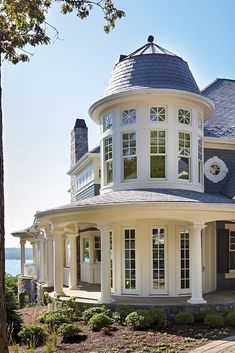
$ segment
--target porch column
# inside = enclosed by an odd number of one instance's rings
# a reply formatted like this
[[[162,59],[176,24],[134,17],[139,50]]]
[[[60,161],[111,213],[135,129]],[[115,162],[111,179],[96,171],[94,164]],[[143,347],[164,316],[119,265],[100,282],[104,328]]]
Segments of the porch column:
[[[53,287],[54,283],[53,268],[53,261],[54,263],[53,254],[53,240],[54,240],[53,236],[47,236],[47,286],[49,287]]]
[[[41,282],[41,283],[45,281],[45,240],[44,238],[40,238],[39,243],[40,244],[39,261],[40,270],[39,275],[39,282]]]
[[[21,255],[21,275],[24,276],[24,272],[25,258],[25,246],[26,240],[22,239],[20,239]]]
[[[110,251],[110,229],[108,225],[103,225],[96,227],[100,230],[101,240],[101,295],[99,301],[101,303],[107,304],[112,302],[114,301],[111,296],[111,272]]]
[[[60,232],[55,232],[54,235],[54,295],[63,295],[63,271],[64,251],[64,238],[62,234],[64,233]]]
[[[72,289],[76,289],[77,287],[77,238],[78,234],[74,234],[70,233],[68,236],[70,243],[70,264],[69,283],[69,288]]]
[[[202,296],[202,259],[201,238],[201,231],[205,228],[205,224],[193,224],[192,233],[192,244],[191,248],[192,254],[192,266],[191,283],[192,293],[191,297],[188,301],[188,303],[195,304],[201,304],[206,303]]]

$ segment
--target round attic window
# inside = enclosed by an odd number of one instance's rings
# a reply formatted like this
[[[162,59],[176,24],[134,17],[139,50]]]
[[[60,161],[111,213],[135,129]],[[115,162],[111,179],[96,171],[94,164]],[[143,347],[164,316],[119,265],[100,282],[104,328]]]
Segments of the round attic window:
[[[228,169],[226,165],[222,160],[215,156],[206,161],[205,163],[204,170],[205,176],[211,181],[215,183],[217,183],[225,178],[226,175],[228,171]]]

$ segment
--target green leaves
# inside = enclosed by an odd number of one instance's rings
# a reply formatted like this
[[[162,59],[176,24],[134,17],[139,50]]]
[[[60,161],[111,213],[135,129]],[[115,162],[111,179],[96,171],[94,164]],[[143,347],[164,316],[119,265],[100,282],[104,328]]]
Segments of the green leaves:
[[[54,2],[61,2],[61,11],[64,15],[75,11],[76,16],[82,19],[87,18],[95,7],[99,8],[103,13],[106,24],[104,27],[104,32],[109,33],[115,26],[116,19],[120,19],[126,15],[122,10],[118,10],[115,6],[112,0],[97,0],[97,1],[81,0],[2,0],[0,4],[0,51],[4,59],[15,64],[19,62],[24,62],[29,61],[32,54],[27,51],[28,46],[35,47],[38,45],[46,45],[50,43],[50,38],[47,34],[48,27],[54,28],[56,40],[58,37],[58,31],[54,27],[47,23],[46,18],[48,11]]]

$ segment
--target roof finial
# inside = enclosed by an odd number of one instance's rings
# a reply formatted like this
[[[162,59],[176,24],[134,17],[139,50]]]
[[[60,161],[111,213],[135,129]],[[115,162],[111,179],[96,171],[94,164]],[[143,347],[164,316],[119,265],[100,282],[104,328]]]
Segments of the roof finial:
[[[148,39],[149,44],[150,43],[154,42],[154,36],[153,35],[149,35],[147,41]]]

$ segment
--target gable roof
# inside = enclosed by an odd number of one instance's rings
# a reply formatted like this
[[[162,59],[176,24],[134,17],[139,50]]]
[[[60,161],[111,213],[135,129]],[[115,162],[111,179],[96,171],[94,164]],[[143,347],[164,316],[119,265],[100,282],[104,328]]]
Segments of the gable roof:
[[[227,79],[217,79],[213,82],[202,91],[202,95],[212,100],[215,105],[215,110],[212,116],[205,123],[204,132],[205,136],[212,137],[235,138],[235,80]]]

